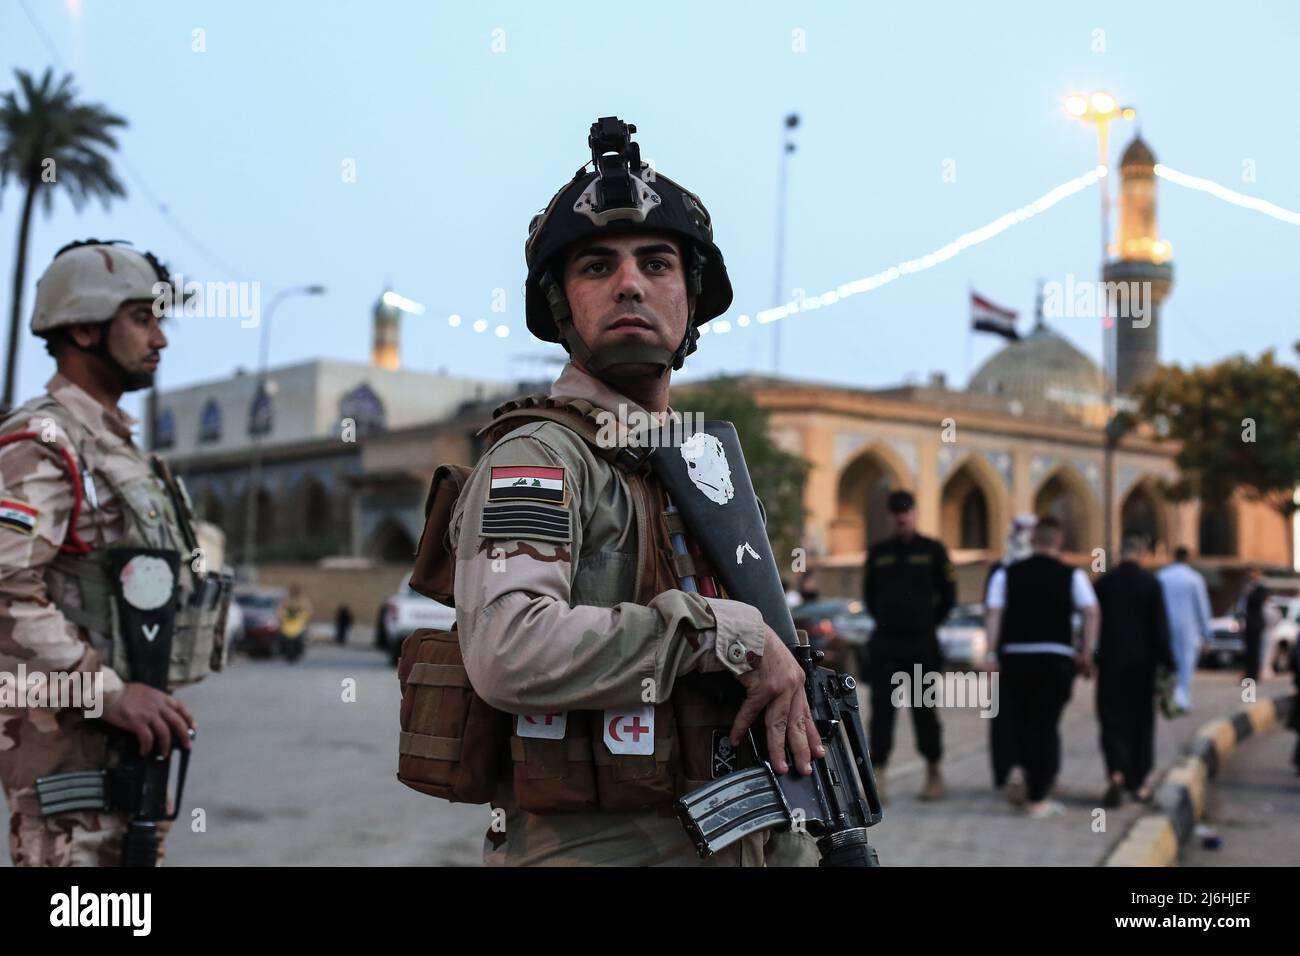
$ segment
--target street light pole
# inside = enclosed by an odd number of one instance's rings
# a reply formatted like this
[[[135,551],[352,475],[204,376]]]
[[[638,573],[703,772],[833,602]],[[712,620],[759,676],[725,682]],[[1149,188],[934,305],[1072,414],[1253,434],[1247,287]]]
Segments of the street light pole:
[[[1109,254],[1110,237],[1109,232],[1110,200],[1109,125],[1115,118],[1133,119],[1136,111],[1130,107],[1120,107],[1112,95],[1105,92],[1095,92],[1088,94],[1073,94],[1065,100],[1066,111],[1072,116],[1095,125],[1097,131],[1099,167],[1102,173],[1099,182],[1101,209],[1101,254],[1098,280],[1104,284],[1106,260]],[[1117,316],[1107,316],[1103,326],[1103,359],[1104,397],[1106,421],[1104,430],[1102,490],[1103,504],[1103,553],[1109,561],[1113,546],[1114,453],[1119,440],[1116,432]],[[1096,300],[1105,303],[1105,295],[1097,295]]]
[[[250,462],[249,483],[247,487],[244,525],[242,563],[251,569],[256,563],[256,538],[255,529],[262,468],[261,433],[250,428]],[[323,295],[326,287],[318,284],[281,289],[271,299],[262,320],[257,378],[253,402],[254,411],[266,392],[271,322],[275,309],[284,298],[293,295]]]
[[[787,184],[788,176],[788,157],[796,149],[790,131],[798,127],[799,121],[799,114],[791,113],[785,117],[784,125],[787,132],[783,141],[778,183],[776,245],[774,270],[773,307],[779,307],[783,302],[785,294],[783,283]],[[773,323],[774,329],[773,350],[773,373],[779,375],[781,330],[780,319]]]

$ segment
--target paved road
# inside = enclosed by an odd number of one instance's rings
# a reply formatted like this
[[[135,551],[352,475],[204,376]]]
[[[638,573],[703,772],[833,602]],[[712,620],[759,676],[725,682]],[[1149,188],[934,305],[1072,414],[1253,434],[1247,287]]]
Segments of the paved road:
[[[399,693],[395,670],[384,655],[363,644],[346,647],[313,644],[300,662],[236,660],[232,669],[181,693],[199,723],[199,738],[185,804],[206,810],[206,833],[179,826],[168,841],[169,863],[177,865],[478,865],[489,809],[449,804],[405,788],[395,780]],[[345,681],[355,681],[355,700],[345,700]]]
[[[199,723],[199,739],[184,802],[186,813],[168,840],[169,865],[478,865],[488,808],[449,804],[406,789],[395,780],[399,692],[393,667],[359,635],[350,647],[314,644],[298,664],[237,659],[230,670],[181,693]],[[1046,822],[1020,819],[991,790],[985,749],[987,725],[974,710],[949,711],[944,714],[950,799],[937,805],[922,804],[914,798],[922,776],[907,718],[900,723],[892,776],[893,803],[871,837],[886,865],[1097,864],[1137,812],[1133,807],[1111,812],[1103,833],[1091,829],[1103,782],[1090,685],[1079,683],[1065,719],[1065,753],[1060,795],[1070,808],[1067,816]],[[1168,764],[1203,720],[1239,708],[1239,693],[1232,673],[1204,672],[1197,678],[1195,715],[1159,725],[1160,764]],[[201,832],[191,815],[196,808],[204,811]],[[1273,694],[1285,688],[1280,680],[1265,689]]]
[[[1106,782],[1095,715],[1092,682],[1076,681],[1073,694],[1062,721],[1062,768],[1055,796],[1068,807],[1065,816],[1037,822],[1023,818],[993,791],[987,753],[987,723],[971,710],[945,712],[945,771],[951,796],[943,803],[927,804],[915,799],[923,778],[923,764],[912,749],[909,723],[904,746],[892,757],[891,792],[893,799],[881,824],[869,832],[884,864],[982,866],[995,865],[1096,865],[1102,860],[1143,808],[1131,802],[1116,810],[1105,811],[1100,805]],[[1159,720],[1157,731],[1157,774],[1175,762],[1202,722],[1243,708],[1237,672],[1201,670],[1194,681],[1194,711],[1173,721]],[[1289,683],[1272,679],[1261,686],[1260,695],[1284,692]]]

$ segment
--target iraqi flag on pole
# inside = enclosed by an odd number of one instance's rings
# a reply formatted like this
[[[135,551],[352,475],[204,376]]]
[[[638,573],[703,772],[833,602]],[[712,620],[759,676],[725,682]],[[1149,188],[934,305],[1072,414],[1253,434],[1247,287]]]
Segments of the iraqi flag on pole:
[[[991,332],[1012,340],[1019,338],[1015,325],[1019,313],[996,305],[972,291],[970,299],[972,322],[972,326],[975,331]]]

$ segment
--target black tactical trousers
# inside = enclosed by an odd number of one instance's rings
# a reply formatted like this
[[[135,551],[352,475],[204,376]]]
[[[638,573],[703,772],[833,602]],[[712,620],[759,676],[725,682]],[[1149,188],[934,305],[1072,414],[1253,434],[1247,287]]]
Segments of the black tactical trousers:
[[[942,671],[942,658],[936,636],[931,635],[912,639],[892,639],[872,638],[869,649],[869,669],[871,693],[871,712],[869,726],[869,745],[872,761],[877,766],[885,766],[892,750],[896,711],[895,694],[905,694],[907,705],[917,703],[912,694],[919,694],[924,687],[915,687],[916,666],[920,666],[922,674]],[[942,729],[936,707],[909,706],[917,749],[929,763],[940,761],[942,754]],[[906,681],[895,680],[895,674],[906,674]]]

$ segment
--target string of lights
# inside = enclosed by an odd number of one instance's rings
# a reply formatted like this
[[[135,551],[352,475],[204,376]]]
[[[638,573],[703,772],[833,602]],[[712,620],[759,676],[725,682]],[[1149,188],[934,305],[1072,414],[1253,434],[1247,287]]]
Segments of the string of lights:
[[[1207,193],[1227,202],[1265,214],[1293,225],[1300,225],[1300,212],[1289,210],[1261,198],[1247,195],[1236,191],[1210,180],[1190,175],[1173,169],[1163,164],[1156,163],[1154,171],[1158,177],[1175,184]]]
[[[873,291],[898,279],[933,267],[951,259],[966,249],[995,237],[1013,226],[1034,217],[1067,198],[1098,182],[1105,173],[1104,168],[1098,167],[1061,184],[1029,203],[1002,215],[985,225],[969,232],[923,256],[903,261],[877,273],[841,284],[837,288],[818,295],[802,297],[777,307],[758,312],[754,318],[760,325],[798,314],[832,306],[851,296]],[[724,334],[731,331],[732,325],[728,320],[714,321],[701,328],[701,333]],[[751,324],[750,316],[742,314],[736,320],[736,326],[745,327]]]

